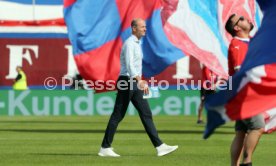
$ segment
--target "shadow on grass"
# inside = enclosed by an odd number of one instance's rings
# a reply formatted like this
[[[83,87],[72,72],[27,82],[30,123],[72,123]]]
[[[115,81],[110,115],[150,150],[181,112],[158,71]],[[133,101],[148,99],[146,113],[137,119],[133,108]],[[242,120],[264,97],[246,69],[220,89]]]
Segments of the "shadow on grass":
[[[21,124],[19,123],[28,124],[33,124],[31,123],[38,124],[48,123],[55,124],[53,123],[64,124],[62,123],[69,124],[71,123],[76,124],[94,124],[95,122],[93,121],[81,121],[83,122],[75,121],[22,121],[24,120],[20,121],[6,120],[2,120],[1,119],[0,124],[3,123],[16,123],[17,125],[17,123]],[[96,122],[98,123],[107,123],[105,122]]]
[[[99,154],[95,153],[79,154],[67,153],[69,154],[61,153],[29,153],[29,155],[45,156],[65,156],[80,157],[78,156],[84,157],[88,156],[89,157],[98,157],[104,159],[110,158],[111,159],[110,157],[101,157],[97,155]],[[146,156],[142,154],[138,155],[139,154],[135,155],[132,155],[128,154],[123,156],[122,156],[119,158],[111,158],[114,159],[120,159],[121,157],[125,157],[125,156],[129,157]],[[154,155],[152,155],[152,157],[157,157]]]
[[[85,154],[75,154],[71,153],[73,154],[68,153],[70,154],[60,153],[30,153],[30,155],[34,155],[47,156],[99,156],[96,154],[89,153]]]
[[[219,128],[226,129],[230,129],[234,130],[234,126],[228,126],[230,125],[225,126],[227,125],[221,125],[223,126],[219,126]],[[192,127],[202,128],[206,128],[205,127],[206,124],[196,124]]]
[[[102,134],[106,131],[104,130],[90,130],[76,129],[72,130],[56,129],[0,129],[0,131],[17,132],[22,132],[41,133],[98,133]],[[171,134],[202,134],[203,132],[204,131],[194,130],[158,130],[158,133]],[[138,134],[137,133],[145,134],[146,133],[145,130],[118,130],[117,133]],[[217,131],[214,133],[219,134],[232,134],[235,132],[231,131]]]

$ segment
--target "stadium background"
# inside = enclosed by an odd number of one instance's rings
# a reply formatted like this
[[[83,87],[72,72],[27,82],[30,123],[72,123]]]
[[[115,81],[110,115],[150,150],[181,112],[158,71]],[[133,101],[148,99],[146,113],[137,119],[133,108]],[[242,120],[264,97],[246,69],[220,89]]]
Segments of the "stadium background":
[[[0,102],[0,115],[7,115],[11,116],[18,115],[109,115],[114,104],[115,96],[115,92],[111,92],[98,94],[94,94],[90,91],[77,91],[69,90],[61,91],[62,85],[62,77],[73,78],[77,72],[77,68],[72,55],[72,47],[69,42],[67,35],[67,29],[63,20],[63,13],[62,0],[52,0],[48,1],[36,0],[9,0],[7,1],[1,1],[0,24],[0,87],[1,91]],[[177,79],[186,79],[188,87],[193,80],[193,85],[197,86],[197,82],[201,79],[201,67],[199,61],[191,56],[186,56],[168,67],[161,73],[154,77],[157,81],[164,80],[169,82],[170,86],[169,90],[161,91],[161,99],[150,99],[150,103],[153,110],[153,115],[195,115],[197,107],[200,101],[199,92],[187,89],[179,91],[175,90],[176,88]],[[28,85],[31,91],[21,92],[15,92],[11,90],[13,82],[17,74],[15,69],[17,65],[22,66],[28,78]],[[44,86],[45,80],[50,77],[57,81],[57,87],[52,91],[47,91]],[[129,108],[128,114],[132,115],[136,114],[132,105]],[[92,103],[86,102],[93,99]]]
[[[230,161],[229,154],[229,147],[234,134],[233,123],[229,123],[219,128],[213,136],[206,141],[201,138],[205,126],[196,124],[196,116],[182,116],[184,115],[196,115],[196,108],[199,103],[199,92],[190,90],[174,91],[176,78],[186,78],[189,85],[193,79],[196,83],[200,78],[200,64],[194,57],[186,57],[171,65],[164,71],[155,77],[160,80],[164,79],[170,82],[171,90],[162,91],[160,99],[153,99],[149,100],[154,115],[166,115],[164,116],[155,116],[154,121],[161,137],[169,144],[176,144],[180,147],[176,153],[160,158],[156,157],[155,149],[151,145],[139,119],[134,116],[127,116],[119,127],[114,144],[115,151],[123,156],[115,159],[107,158],[101,158],[97,156],[102,137],[109,117],[96,115],[108,115],[112,110],[115,96],[115,92],[95,94],[91,91],[75,90],[61,90],[61,80],[62,76],[73,77],[76,73],[75,66],[71,49],[62,17],[62,0],[0,0],[0,141],[0,166],[21,165],[58,165],[121,165],[139,165],[165,165],[200,166],[229,165]],[[263,136],[254,155],[254,165],[274,166],[276,162],[275,157],[275,133]],[[28,83],[31,90],[21,92],[13,91],[11,86],[16,75],[15,65],[22,65],[28,77]],[[56,78],[58,85],[57,90],[50,91],[44,89],[44,80],[49,77]],[[130,104],[128,115],[138,114]],[[249,1],[234,0],[239,4]],[[47,19],[41,23],[40,19]],[[197,3],[197,0],[190,0]]]

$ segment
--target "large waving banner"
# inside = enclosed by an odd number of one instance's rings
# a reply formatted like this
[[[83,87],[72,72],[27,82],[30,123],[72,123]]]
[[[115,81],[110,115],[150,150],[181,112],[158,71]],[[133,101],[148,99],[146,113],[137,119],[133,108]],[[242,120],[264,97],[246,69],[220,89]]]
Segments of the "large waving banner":
[[[119,59],[120,48],[123,42],[130,34],[130,21],[137,16],[147,20],[148,31],[143,43],[144,51],[143,70],[144,76],[149,77],[158,74],[156,79],[165,79],[174,85],[179,77],[196,81],[201,78],[198,63],[195,58],[222,77],[227,77],[227,49],[230,38],[224,31],[224,25],[227,18],[233,12],[242,14],[253,20],[257,28],[260,24],[261,14],[254,0],[181,0],[134,0],[130,1],[116,0],[63,0],[19,0],[1,0],[0,5],[0,56],[2,64],[0,70],[0,86],[10,86],[16,75],[16,65],[22,66],[28,77],[28,84],[34,88],[42,86],[45,79],[50,76],[56,79],[59,86],[63,83],[60,81],[63,76],[74,75],[76,70],[73,53],[79,69],[87,80],[101,80],[116,79],[119,71]],[[64,22],[63,3],[65,7],[65,17],[67,21],[71,42],[73,46],[73,50],[67,39],[67,28]],[[185,62],[192,55],[188,63]]]
[[[96,0],[92,1],[88,0],[80,0],[76,1],[65,1],[65,18],[68,29],[69,37],[73,47],[73,53],[80,73],[85,79],[94,81],[101,80],[105,81],[112,80],[116,80],[118,76],[120,68],[120,62],[119,58],[121,49],[123,43],[130,35],[131,30],[130,25],[133,18],[144,18],[147,22],[147,34],[143,41],[143,49],[144,53],[143,64],[143,74],[147,77],[153,76],[160,73],[164,69],[184,56],[184,53],[178,48],[170,42],[163,28],[161,16],[162,1],[158,0],[137,0],[133,1],[113,0]]]
[[[260,17],[259,10],[254,0],[233,1],[219,0],[212,0],[208,1],[200,0],[154,0],[150,1],[146,0],[127,1],[119,0],[96,0],[92,1],[86,0],[64,0],[64,12],[70,40],[72,44],[75,58],[79,71],[86,79],[94,81],[97,80],[114,80],[118,77],[119,69],[119,59],[120,49],[125,39],[129,36],[131,31],[130,26],[131,20],[135,18],[144,18],[147,22],[147,34],[143,41],[143,49],[144,53],[143,66],[143,73],[145,77],[150,77],[160,73],[167,67],[186,55],[192,55],[209,68],[222,77],[227,78],[227,48],[231,37],[226,35],[224,28],[224,24],[231,13],[236,13],[244,15],[253,21],[255,25],[260,24]]]

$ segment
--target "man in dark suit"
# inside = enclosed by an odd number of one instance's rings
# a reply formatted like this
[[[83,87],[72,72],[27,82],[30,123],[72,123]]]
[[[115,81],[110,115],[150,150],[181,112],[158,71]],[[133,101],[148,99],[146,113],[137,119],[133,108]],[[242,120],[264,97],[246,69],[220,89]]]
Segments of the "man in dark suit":
[[[108,123],[100,150],[98,154],[100,156],[119,157],[120,155],[114,152],[111,146],[117,127],[119,123],[124,117],[128,107],[130,100],[138,111],[140,118],[147,133],[154,147],[156,148],[158,156],[162,156],[172,152],[176,150],[179,146],[171,146],[167,145],[161,141],[159,137],[152,118],[152,114],[147,100],[143,98],[144,93],[148,95],[148,87],[147,82],[141,79],[142,71],[142,62],[143,54],[140,39],[145,36],[146,30],[146,25],[144,20],[140,19],[135,19],[131,22],[132,34],[125,42],[122,48],[120,57],[121,67],[120,75],[117,81],[116,85],[118,92],[113,112]]]

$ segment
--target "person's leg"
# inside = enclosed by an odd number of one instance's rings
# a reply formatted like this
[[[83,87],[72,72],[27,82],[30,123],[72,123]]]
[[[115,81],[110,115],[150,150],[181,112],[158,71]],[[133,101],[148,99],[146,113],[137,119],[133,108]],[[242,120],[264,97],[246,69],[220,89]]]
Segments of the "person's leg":
[[[116,98],[115,104],[112,115],[111,116],[109,120],[101,146],[104,148],[108,148],[111,147],[112,142],[117,128],[119,123],[124,117],[127,110],[127,108],[129,104],[131,96],[133,92],[132,90],[119,90],[118,88],[118,92]]]
[[[252,155],[256,147],[263,132],[263,129],[259,129],[257,130],[253,130],[249,132],[245,139],[244,144],[243,163],[251,163],[252,161]]]
[[[157,156],[163,156],[173,152],[177,149],[178,149],[178,146],[177,145],[173,146],[168,145],[162,142],[159,137],[157,131],[153,122],[152,115],[148,102],[145,98],[144,100],[143,97],[144,92],[141,90],[136,89],[133,94],[131,100],[133,104],[138,111],[140,118],[147,133],[150,138],[151,141],[157,151]]]
[[[205,101],[201,99],[201,102],[198,109],[197,123],[198,124],[199,124],[203,123],[202,116],[204,102]]]
[[[252,161],[252,155],[257,145],[262,134],[263,134],[265,125],[264,118],[262,115],[257,115],[253,117],[245,120],[246,123],[249,130],[249,131],[244,143],[244,151],[243,158],[244,158],[243,162],[244,164],[253,162]]]
[[[243,149],[243,144],[246,133],[242,131],[236,131],[236,134],[232,142],[231,147],[231,166],[238,166],[240,162],[240,159],[241,153]]]
[[[243,148],[244,141],[246,134],[247,128],[243,122],[243,121],[238,120],[235,124],[235,136],[232,142],[230,150],[231,158],[231,166],[239,166],[241,156]]]
[[[202,87],[200,90],[200,94],[201,100],[200,104],[198,108],[198,109],[197,123],[199,124],[203,122],[202,117],[203,108],[204,104],[205,95],[205,91]]]
[[[137,110],[139,114],[140,118],[147,133],[154,147],[157,147],[161,145],[162,143],[162,142],[159,137],[156,129],[152,118],[152,114],[148,103],[146,99],[143,99],[143,91],[141,90],[135,90],[135,91],[131,99],[131,100],[133,104]]]

